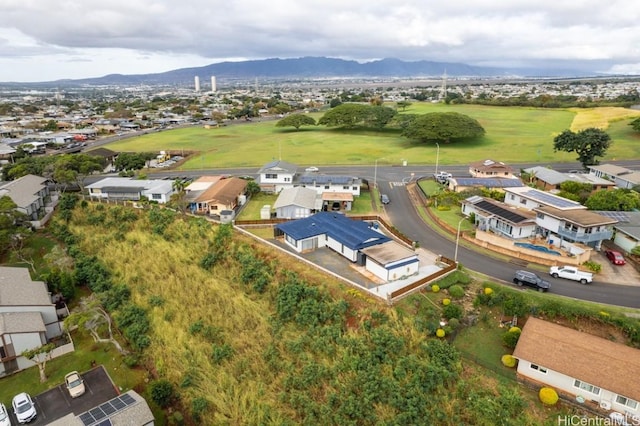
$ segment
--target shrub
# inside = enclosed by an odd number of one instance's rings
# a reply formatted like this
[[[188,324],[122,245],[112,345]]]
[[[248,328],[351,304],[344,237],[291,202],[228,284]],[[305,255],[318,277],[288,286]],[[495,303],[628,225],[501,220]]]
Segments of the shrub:
[[[515,333],[521,333],[522,331],[519,327],[515,326],[513,326],[507,331]]]
[[[451,302],[451,300],[447,298],[446,298],[442,300],[442,304],[445,306],[448,306]]]
[[[449,321],[449,327],[453,330],[457,329],[459,327],[460,323],[459,319],[455,318],[451,318]]]
[[[165,407],[169,405],[173,397],[173,386],[168,380],[164,379],[160,379],[151,383],[150,390],[151,397],[153,401],[161,407]]]
[[[519,338],[521,334],[521,333],[518,328],[518,331],[509,331],[505,333],[502,337],[503,342],[505,346],[512,349],[516,347]],[[512,328],[516,328],[518,327],[514,327]]]
[[[460,299],[460,298],[464,297],[465,293],[464,289],[459,285],[454,285],[449,288],[449,293],[453,298]]]
[[[591,271],[595,273],[597,273],[601,271],[602,267],[602,265],[596,262],[592,261],[587,261],[583,263],[583,266],[587,268]]]
[[[554,406],[558,401],[559,397],[557,393],[553,388],[547,387],[542,387],[539,392],[539,398],[541,402],[545,405]]]
[[[485,295],[489,296],[493,294],[493,289],[489,287],[485,287],[483,291]]]
[[[501,357],[501,361],[503,365],[509,368],[511,368],[515,367],[517,360],[516,358],[509,354],[506,354]]]
[[[445,336],[446,334],[444,330],[440,328],[436,331],[436,336],[440,338],[446,337]]]
[[[454,304],[449,304],[443,308],[443,315],[446,319],[451,320],[449,319],[455,318],[459,319],[462,318],[464,312],[462,307],[458,305]]]
[[[184,423],[184,417],[180,411],[177,411],[172,414],[172,420],[173,424],[179,425],[183,425]]]
[[[436,284],[435,284],[431,286],[431,288],[434,293],[438,293],[440,291],[440,287]]]

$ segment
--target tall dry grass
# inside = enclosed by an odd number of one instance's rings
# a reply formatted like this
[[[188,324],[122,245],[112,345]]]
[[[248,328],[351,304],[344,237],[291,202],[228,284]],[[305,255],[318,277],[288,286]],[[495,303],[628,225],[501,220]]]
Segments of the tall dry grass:
[[[604,130],[608,128],[611,122],[615,122],[632,118],[640,117],[640,111],[619,107],[600,107],[598,108],[570,108],[570,110],[576,113],[571,125],[570,129],[575,132],[589,128],[598,128]]]

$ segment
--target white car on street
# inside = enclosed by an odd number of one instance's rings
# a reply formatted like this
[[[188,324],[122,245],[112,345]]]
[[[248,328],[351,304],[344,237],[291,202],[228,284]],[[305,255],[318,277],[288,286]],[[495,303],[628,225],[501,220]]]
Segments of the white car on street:
[[[5,405],[1,403],[0,404],[0,426],[11,426],[11,421]]]
[[[307,172],[318,172],[319,170],[319,168],[314,166],[310,166],[312,167],[308,167],[304,170]]]

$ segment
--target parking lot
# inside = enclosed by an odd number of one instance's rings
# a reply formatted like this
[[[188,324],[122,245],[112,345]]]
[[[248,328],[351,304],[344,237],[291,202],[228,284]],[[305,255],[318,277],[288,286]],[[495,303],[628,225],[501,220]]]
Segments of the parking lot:
[[[37,417],[29,424],[34,425],[46,425],[70,413],[79,414],[91,409],[117,396],[118,392],[110,378],[105,370],[101,365],[95,368],[81,374],[86,388],[86,392],[75,399],[71,398],[65,386],[61,383],[49,390],[41,394],[32,396],[37,412]],[[17,420],[13,412],[12,407],[7,406],[7,410],[11,418],[12,424],[18,424]],[[16,390],[16,395],[21,391]]]

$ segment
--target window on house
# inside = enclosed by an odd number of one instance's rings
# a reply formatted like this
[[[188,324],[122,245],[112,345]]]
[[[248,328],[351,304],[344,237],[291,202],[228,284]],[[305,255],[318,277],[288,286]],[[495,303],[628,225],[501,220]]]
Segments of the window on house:
[[[278,177],[278,175],[277,174],[273,174],[267,173],[266,175],[265,173],[265,178],[268,179],[277,179]]]
[[[349,190],[349,186],[343,186],[344,191],[345,190]]]
[[[599,395],[600,393],[600,388],[595,386],[579,380],[575,380],[574,383],[574,387],[578,388],[587,392],[591,393],[595,395]]]
[[[523,198],[521,198],[520,201],[521,204],[526,204],[527,200]]]
[[[514,194],[510,194],[510,198],[511,200],[515,200],[515,195]]]
[[[530,367],[531,369],[539,371],[541,373],[545,374],[547,373],[547,369],[544,368],[534,364],[530,364]]]
[[[352,190],[355,191],[357,191],[358,187],[357,186],[353,186]]]
[[[162,198],[161,194],[157,194],[156,193],[152,194],[152,199],[155,200],[160,200]]]
[[[620,404],[635,410],[638,406],[638,402],[629,398],[625,397],[619,394],[616,398],[616,403]]]
[[[324,188],[324,189],[328,189],[326,190],[330,189],[330,186],[329,185],[325,185]]]
[[[291,178],[289,177],[287,177],[283,180],[286,182],[291,182]]]

